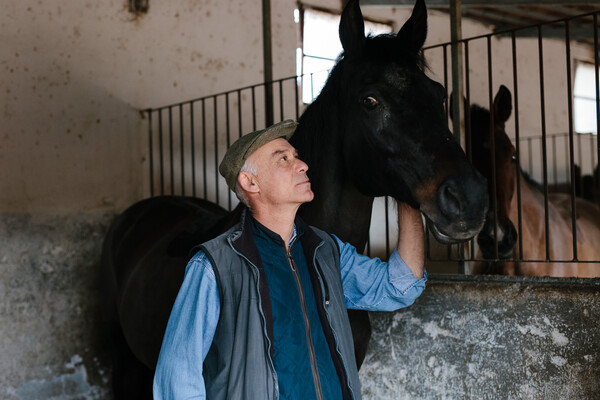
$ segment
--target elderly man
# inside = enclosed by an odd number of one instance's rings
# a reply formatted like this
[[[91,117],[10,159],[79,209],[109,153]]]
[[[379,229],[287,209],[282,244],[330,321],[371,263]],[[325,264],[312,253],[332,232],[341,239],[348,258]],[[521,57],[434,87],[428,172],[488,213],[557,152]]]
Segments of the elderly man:
[[[308,168],[288,141],[297,127],[294,121],[286,121],[243,136],[229,148],[219,168],[228,185],[247,207],[238,224],[224,234],[202,245],[187,266],[185,278],[173,308],[163,342],[154,379],[154,399],[360,399],[361,395],[351,333],[346,309],[390,311],[411,305],[424,289],[426,277],[423,265],[423,232],[420,212],[403,204],[399,205],[399,246],[387,263],[358,254],[354,247],[334,236],[303,223],[296,215],[301,204],[311,201],[314,196],[307,174]]]

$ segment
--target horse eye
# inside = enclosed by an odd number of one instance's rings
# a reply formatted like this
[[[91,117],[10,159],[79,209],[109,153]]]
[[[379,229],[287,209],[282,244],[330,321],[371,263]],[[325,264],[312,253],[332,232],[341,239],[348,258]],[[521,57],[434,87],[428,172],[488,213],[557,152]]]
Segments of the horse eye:
[[[511,161],[512,163],[516,163],[517,161],[517,156],[513,154],[511,157]]]
[[[378,106],[379,102],[373,97],[370,96],[363,99],[363,106],[368,110],[372,110],[374,109]]]

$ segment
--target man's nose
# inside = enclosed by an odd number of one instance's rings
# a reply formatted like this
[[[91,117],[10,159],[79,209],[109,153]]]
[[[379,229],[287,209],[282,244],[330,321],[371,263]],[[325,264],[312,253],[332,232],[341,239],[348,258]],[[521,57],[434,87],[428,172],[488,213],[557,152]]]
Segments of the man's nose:
[[[303,161],[299,159],[297,159],[297,171],[300,172],[306,172],[308,169],[309,168],[307,164]]]

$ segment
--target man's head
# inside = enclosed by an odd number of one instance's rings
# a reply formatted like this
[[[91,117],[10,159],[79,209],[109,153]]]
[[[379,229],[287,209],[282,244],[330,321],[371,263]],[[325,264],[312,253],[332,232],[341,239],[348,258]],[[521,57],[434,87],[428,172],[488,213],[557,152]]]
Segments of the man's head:
[[[274,125],[263,130],[250,133],[237,140],[228,150],[219,168],[220,173],[226,180],[228,185],[243,203],[249,206],[262,205],[268,206],[291,205],[298,206],[305,202],[311,201],[314,196],[311,190],[306,172],[309,167],[298,158],[297,152],[288,141],[295,131],[297,123],[289,120]]]

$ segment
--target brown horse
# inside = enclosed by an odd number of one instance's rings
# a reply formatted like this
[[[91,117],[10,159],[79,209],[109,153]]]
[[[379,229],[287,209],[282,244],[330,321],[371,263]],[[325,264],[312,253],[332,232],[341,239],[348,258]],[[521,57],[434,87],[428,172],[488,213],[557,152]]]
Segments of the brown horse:
[[[512,111],[511,92],[502,85],[494,99],[493,116],[487,109],[474,105],[470,108],[471,142],[474,166],[488,179],[490,205],[485,224],[477,239],[480,253],[486,261],[475,264],[473,273],[496,273],[510,275],[524,275],[570,277],[591,277],[600,276],[600,206],[580,198],[575,200],[577,254],[575,259],[573,249],[573,229],[570,194],[554,194],[548,196],[548,224],[546,228],[545,197],[542,188],[520,169],[517,152],[505,130],[505,124]],[[575,261],[598,261],[598,263],[579,263]],[[489,130],[492,116],[493,133]],[[520,205],[518,192],[520,188]],[[519,212],[521,221],[519,226]]]

